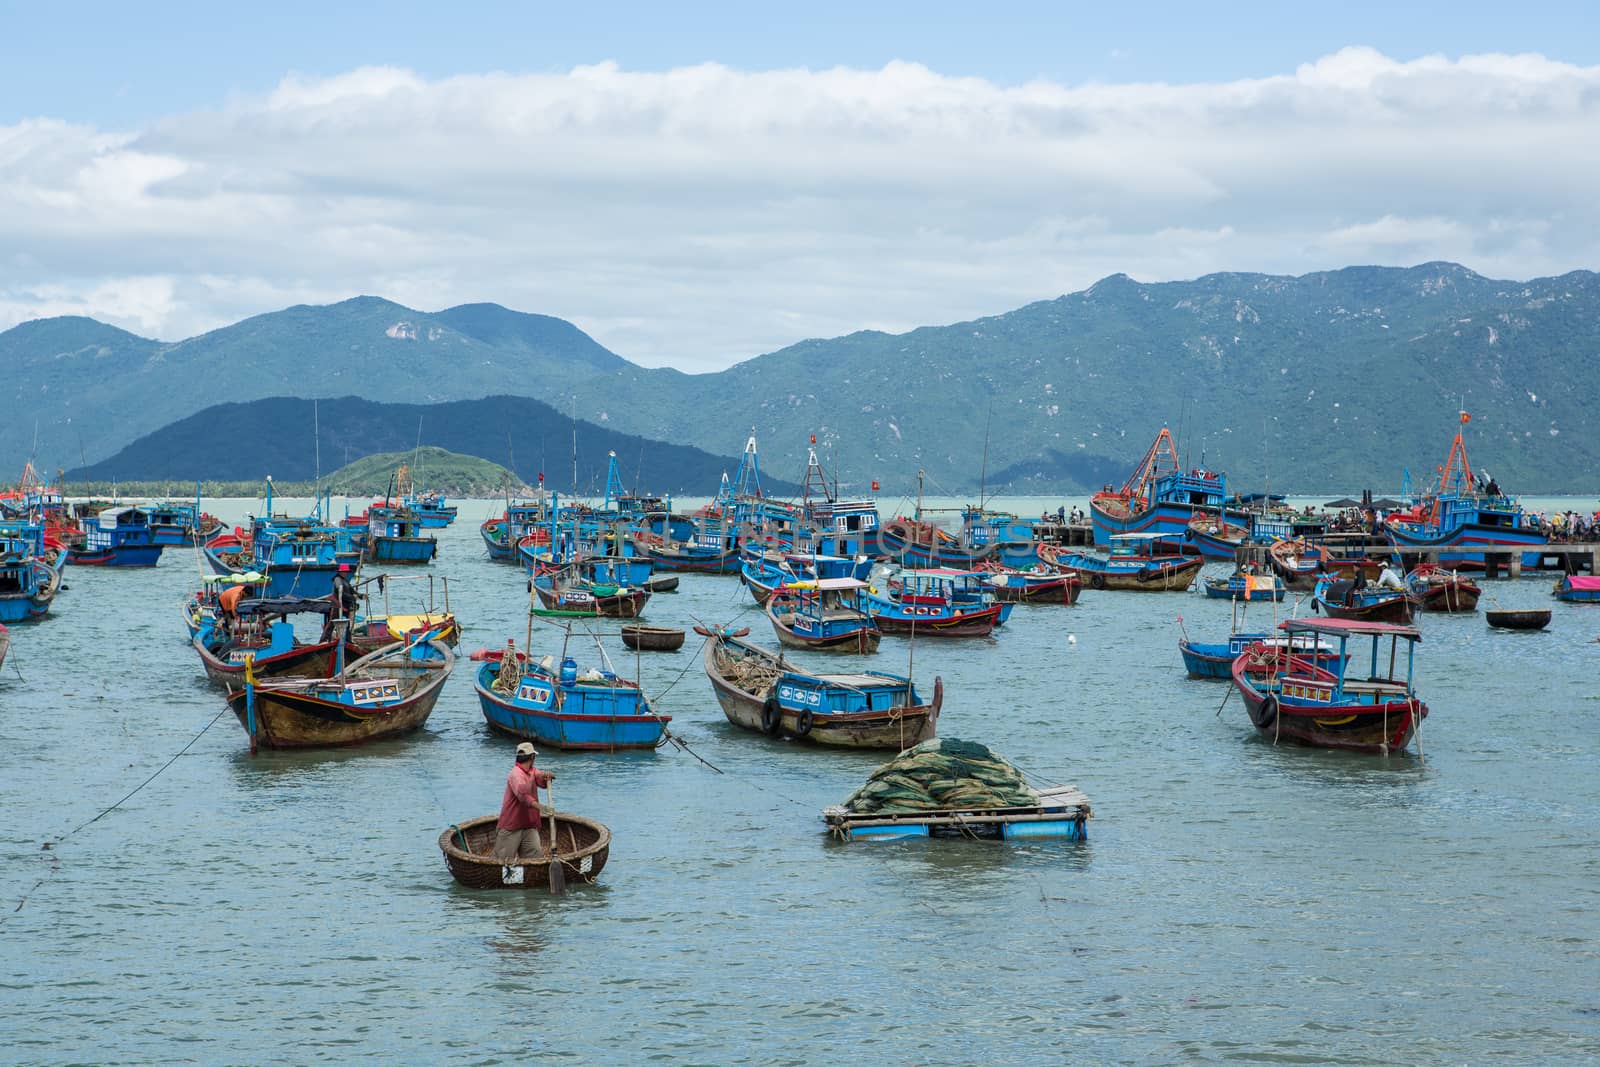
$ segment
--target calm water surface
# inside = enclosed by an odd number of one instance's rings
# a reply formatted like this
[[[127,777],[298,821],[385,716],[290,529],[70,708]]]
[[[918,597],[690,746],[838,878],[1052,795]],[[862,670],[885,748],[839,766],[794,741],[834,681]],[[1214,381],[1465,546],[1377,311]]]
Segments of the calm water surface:
[[[681,735],[722,774],[675,750],[619,756],[549,754],[559,806],[603,820],[616,835],[604,875],[562,897],[462,890],[449,879],[434,840],[449,823],[496,810],[513,743],[486,731],[465,668],[452,677],[425,732],[347,753],[249,755],[239,724],[226,714],[149,786],[51,851],[42,848],[98,814],[190,743],[223,707],[184,640],[176,606],[196,582],[193,552],[171,549],[154,571],[75,571],[47,621],[17,628],[0,688],[0,1003],[5,1021],[0,1061],[20,1063],[417,1062],[902,1063],[1042,1062],[1579,1063],[1600,1059],[1600,608],[1555,603],[1544,578],[1495,583],[1488,592],[1505,607],[1554,607],[1550,631],[1531,635],[1489,632],[1481,616],[1423,618],[1418,683],[1433,712],[1422,734],[1424,757],[1374,758],[1275,747],[1257,736],[1225,685],[1186,680],[1176,649],[1179,613],[1197,640],[1226,632],[1228,605],[1191,595],[1087,593],[1076,608],[1020,608],[995,640],[916,643],[914,671],[925,689],[939,673],[948,687],[941,733],[987,743],[1040,778],[1080,784],[1096,808],[1087,843],[832,843],[818,811],[853,792],[881,757],[821,752],[735,730],[724,721],[696,658],[700,640],[637,664]],[[468,630],[463,650],[523,636],[526,596],[519,571],[486,562],[475,529],[493,505],[470,501],[442,539],[438,564]],[[741,620],[765,641],[769,631],[734,578],[686,577],[681,594],[652,598],[647,621]],[[904,671],[909,644],[889,637],[873,666]],[[627,674],[635,662],[614,636],[604,642]],[[556,652],[560,634],[545,628],[535,647]],[[213,507],[237,521],[249,504]]]

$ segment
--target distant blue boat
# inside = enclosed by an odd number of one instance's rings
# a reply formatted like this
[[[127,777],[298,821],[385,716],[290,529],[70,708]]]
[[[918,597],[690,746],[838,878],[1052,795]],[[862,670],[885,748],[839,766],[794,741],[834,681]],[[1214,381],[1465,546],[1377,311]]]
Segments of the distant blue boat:
[[[457,518],[458,508],[447,505],[445,498],[437,492],[404,497],[404,505],[417,514],[421,525],[425,528],[446,528]]]
[[[1578,603],[1591,603],[1600,602],[1600,576],[1566,575],[1554,585],[1553,595],[1560,600]]]
[[[1286,587],[1280,578],[1273,574],[1257,575],[1236,572],[1227,578],[1207,578],[1202,581],[1206,597],[1218,599],[1261,600],[1281,601],[1286,593]]]
[[[635,682],[620,678],[610,671],[593,670],[580,675],[572,658],[563,659],[557,672],[550,657],[536,665],[523,653],[514,653],[518,667],[501,678],[505,652],[496,651],[477,654],[484,659],[475,677],[475,687],[486,723],[497,731],[560,749],[591,750],[648,749],[658,747],[671,716],[656,713]]]
[[[395,565],[422,565],[431,562],[437,554],[437,542],[434,537],[421,535],[423,524],[417,512],[404,508],[374,505],[368,509],[368,521],[364,551],[364,559],[370,562]]]
[[[69,550],[69,561],[76,566],[134,567],[152,567],[157,566],[164,546],[157,543],[147,514],[142,508],[129,506],[105,509],[86,524],[84,544]]]

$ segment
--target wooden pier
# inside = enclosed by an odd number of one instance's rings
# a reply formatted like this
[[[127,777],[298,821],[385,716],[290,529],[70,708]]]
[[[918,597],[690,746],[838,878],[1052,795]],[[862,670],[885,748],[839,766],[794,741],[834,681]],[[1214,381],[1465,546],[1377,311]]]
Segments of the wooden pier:
[[[1600,574],[1600,543],[1557,543],[1528,546],[1462,546],[1427,549],[1400,548],[1390,545],[1385,538],[1365,533],[1330,533],[1320,540],[1345,557],[1367,556],[1379,560],[1399,559],[1407,571],[1425,561],[1450,569],[1440,558],[1468,554],[1484,556],[1483,576],[1487,579],[1520,578],[1526,570],[1564,574]],[[1248,562],[1264,568],[1268,565],[1267,546],[1245,545],[1240,551],[1241,563]],[[1538,556],[1538,562],[1530,567],[1524,565],[1524,556]]]

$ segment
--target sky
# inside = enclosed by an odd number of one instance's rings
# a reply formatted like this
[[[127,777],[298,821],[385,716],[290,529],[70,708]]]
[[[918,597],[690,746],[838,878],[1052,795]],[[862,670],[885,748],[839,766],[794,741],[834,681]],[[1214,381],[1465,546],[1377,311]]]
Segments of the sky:
[[[707,372],[806,338],[962,321],[1084,288],[1112,272],[1158,282],[1224,270],[1295,274],[1361,263],[1404,265],[1448,258],[1489,276],[1518,279],[1592,268],[1600,230],[1600,22],[1584,4],[1095,4],[814,3],[773,12],[751,4],[274,4],[236,12],[221,4],[26,4],[0,0],[0,326],[47,315],[86,314],[144,335],[173,341],[275,308],[372,293],[424,311],[480,300],[569,319],[631,361]]]

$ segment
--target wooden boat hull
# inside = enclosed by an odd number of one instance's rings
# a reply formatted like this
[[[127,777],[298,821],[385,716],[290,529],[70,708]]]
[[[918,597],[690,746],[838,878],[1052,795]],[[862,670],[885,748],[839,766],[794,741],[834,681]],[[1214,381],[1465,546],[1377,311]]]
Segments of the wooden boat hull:
[[[583,593],[587,599],[575,598],[574,594],[583,592],[570,590],[559,593],[535,582],[534,588],[543,608],[547,610],[614,618],[638,618],[651,594],[645,589],[628,590],[605,596]]]
[[[1394,701],[1381,705],[1362,705],[1359,710],[1326,707],[1312,708],[1291,707],[1246,685],[1237,685],[1251,721],[1262,735],[1281,741],[1312,747],[1337,749],[1374,754],[1388,754],[1402,752],[1414,738],[1418,723],[1427,716],[1427,707],[1419,701]]]
[[[1229,579],[1218,579],[1206,578],[1202,583],[1205,594],[1208,598],[1271,601],[1281,601],[1287,593],[1287,586],[1280,580],[1273,589],[1263,590],[1252,590],[1247,598],[1242,587],[1235,587]]]
[[[336,642],[327,642],[303,646],[281,654],[254,660],[254,672],[258,678],[329,678],[338,671]],[[244,685],[245,665],[220,659],[196,637],[192,640],[208,679],[214,684],[227,688],[239,688]],[[372,651],[347,642],[345,652],[346,662],[353,662]]]
[[[684,645],[686,635],[685,631],[671,628],[632,626],[622,626],[621,631],[621,640],[626,647],[641,651],[676,651]]]
[[[652,714],[608,715],[571,714],[517,707],[481,685],[475,685],[481,710],[488,726],[497,732],[516,738],[531,740],[548,747],[577,751],[609,751],[635,749],[654,749],[660,745],[669,716]]]
[[[681,573],[732,574],[740,568],[740,552],[737,546],[728,549],[702,552],[672,550],[655,545],[643,545],[644,552],[657,569],[668,572]]]
[[[255,695],[255,744],[271,748],[308,748],[341,747],[401,736],[422,727],[431,713],[454,663],[446,645],[435,644],[447,654],[444,663],[428,669],[434,673],[406,699],[391,705],[369,709],[356,708],[296,691],[257,687]],[[228,702],[245,730],[251,729],[246,688],[229,689]]]
[[[775,634],[780,643],[789,648],[869,654],[876,652],[881,640],[881,632],[866,624],[848,632],[816,637],[799,633],[786,626],[769,612]]]
[[[1078,601],[1084,582],[1077,574],[1060,574],[1041,579],[1032,579],[1020,584],[1005,584],[1001,582],[987,582],[986,584],[998,602],[1018,604],[1052,604],[1073,605]]]
[[[805,729],[798,711],[782,709],[780,727],[773,736],[791,737],[830,747],[901,750],[934,737],[943,696],[942,679],[936,679],[932,699],[928,704],[859,713],[819,715]],[[723,676],[717,665],[717,640],[707,641],[704,663],[719,705],[730,723],[741,728],[761,733],[769,733],[762,724],[765,696],[741,689]]]
[[[437,541],[433,538],[409,538],[378,536],[369,538],[366,550],[365,557],[369,562],[396,565],[425,565],[433,560],[437,553]]]
[[[765,613],[780,643],[791,648],[871,654],[877,650],[882,635],[870,616],[859,612],[859,617],[846,620],[827,619],[822,622],[822,631],[813,633],[800,630],[795,623],[797,613],[785,609],[794,602],[788,598],[775,598],[768,601]]]
[[[1354,605],[1332,605],[1320,599],[1313,599],[1312,607],[1330,618],[1405,624],[1412,620],[1411,602],[1404,593],[1396,592],[1392,595],[1369,603]]]
[[[1119,591],[1187,592],[1204,564],[1204,557],[1194,557],[1183,561],[1159,566],[1125,570],[1118,569],[1100,570],[1080,569],[1084,581],[1090,588]]]
[[[157,566],[165,546],[160,544],[143,544],[88,548],[68,548],[69,562],[75,566],[86,566],[132,568],[147,568]]]
[[[548,889],[549,856],[503,864],[492,855],[498,820],[497,814],[466,820],[447,829],[440,835],[438,842],[447,866],[454,879],[463,886],[480,889]],[[560,859],[569,883],[592,882],[602,871],[608,859],[611,836],[608,828],[599,822],[567,813],[556,813],[546,810],[546,827],[553,827],[556,856]]]
[[[1432,582],[1419,590],[1412,590],[1412,602],[1418,608],[1425,611],[1453,613],[1468,613],[1476,611],[1481,594],[1481,588],[1471,581],[1460,579]]]
[[[904,616],[873,612],[872,620],[883,634],[950,637],[978,637],[989,636],[1001,620],[1001,605],[990,607],[941,618],[933,616]]]
[[[1532,631],[1543,630],[1551,622],[1552,612],[1547,609],[1532,609],[1528,610],[1489,610],[1484,612],[1489,626],[1502,629]]]
[[[480,525],[480,534],[490,560],[495,562],[516,563],[516,544],[507,537],[505,530],[505,519],[490,519]]]

